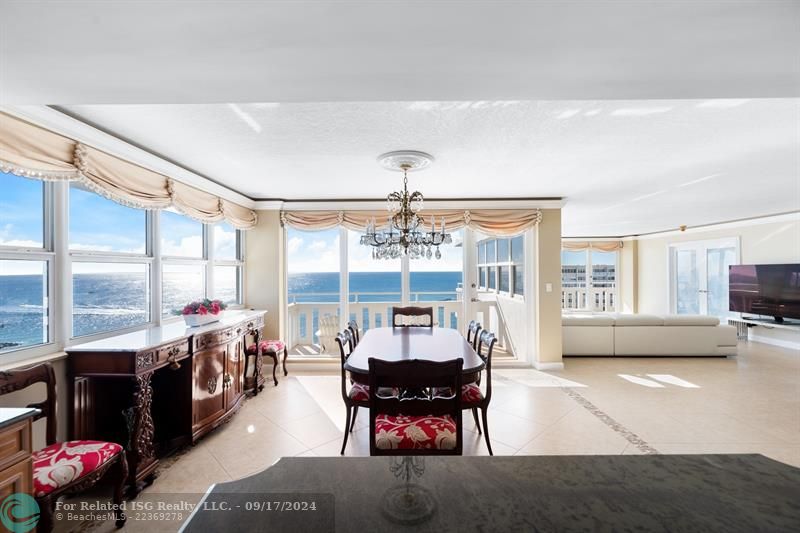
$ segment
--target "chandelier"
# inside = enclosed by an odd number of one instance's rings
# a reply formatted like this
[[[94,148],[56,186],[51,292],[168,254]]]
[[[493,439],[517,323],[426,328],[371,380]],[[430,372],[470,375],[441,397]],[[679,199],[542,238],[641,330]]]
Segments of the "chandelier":
[[[387,169],[403,172],[403,191],[393,192],[387,196],[387,208],[388,212],[387,229],[379,231],[374,217],[368,222],[365,232],[360,239],[360,244],[372,247],[372,259],[396,259],[405,254],[412,259],[427,258],[441,259],[442,255],[439,246],[452,243],[451,235],[445,232],[445,221],[442,216],[438,231],[435,218],[431,216],[427,231],[421,214],[424,198],[420,191],[408,192],[408,172],[423,169],[433,162],[433,157],[422,152],[410,151],[398,151],[381,155],[377,160]]]

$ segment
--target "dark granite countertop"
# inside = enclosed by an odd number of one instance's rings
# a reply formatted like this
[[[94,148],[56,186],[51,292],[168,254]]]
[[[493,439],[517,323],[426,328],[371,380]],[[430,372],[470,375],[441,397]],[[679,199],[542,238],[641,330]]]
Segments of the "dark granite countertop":
[[[39,410],[34,408],[24,407],[26,408],[0,408],[0,429],[3,429],[17,422],[33,416],[39,413]]]
[[[405,481],[390,470],[393,458],[285,458],[260,473],[236,481],[214,485],[182,530],[189,532],[223,531],[235,524],[238,531],[429,531],[438,533],[452,531],[558,531],[739,532],[800,530],[800,469],[757,455],[651,455],[633,456],[426,457],[422,463],[424,472],[410,472],[411,492],[435,502],[429,516],[412,525],[398,523],[397,515],[387,511],[387,494],[404,494]],[[316,501],[316,511],[308,510],[309,501]],[[291,501],[277,512],[276,503]]]

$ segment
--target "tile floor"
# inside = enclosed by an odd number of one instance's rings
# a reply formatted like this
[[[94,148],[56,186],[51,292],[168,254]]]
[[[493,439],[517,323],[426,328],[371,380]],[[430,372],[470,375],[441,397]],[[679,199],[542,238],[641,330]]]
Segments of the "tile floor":
[[[719,453],[758,453],[800,468],[800,352],[756,343],[741,343],[736,358],[568,358],[563,371],[541,372],[529,369],[494,370],[494,396],[488,414],[494,454],[562,454]],[[296,364],[291,375],[245,403],[240,412],[229,422],[177,458],[145,493],[204,493],[210,484],[246,476],[267,467],[283,456],[339,456],[345,413],[340,396],[339,373],[300,373]],[[361,412],[347,446],[346,455],[368,455],[367,413]],[[465,413],[464,455],[487,455],[484,439],[477,434],[472,417]],[[125,529],[138,530],[144,525],[139,523]],[[111,530],[107,522],[100,529]]]

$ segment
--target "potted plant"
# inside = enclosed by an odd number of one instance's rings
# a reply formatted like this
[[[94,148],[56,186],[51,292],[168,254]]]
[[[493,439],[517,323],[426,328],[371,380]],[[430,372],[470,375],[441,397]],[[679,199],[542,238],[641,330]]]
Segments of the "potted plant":
[[[182,315],[187,326],[191,327],[200,326],[220,320],[223,311],[227,308],[227,304],[218,299],[212,300],[205,298],[206,299],[190,302],[181,310],[175,312]]]

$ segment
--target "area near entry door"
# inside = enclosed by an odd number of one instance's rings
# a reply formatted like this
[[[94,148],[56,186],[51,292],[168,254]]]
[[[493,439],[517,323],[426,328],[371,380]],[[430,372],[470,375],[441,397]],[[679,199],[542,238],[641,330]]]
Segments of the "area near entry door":
[[[670,245],[670,304],[672,313],[681,314],[699,314],[724,317],[729,315],[728,297],[729,265],[739,264],[739,245],[738,238],[716,240],[696,241]]]

